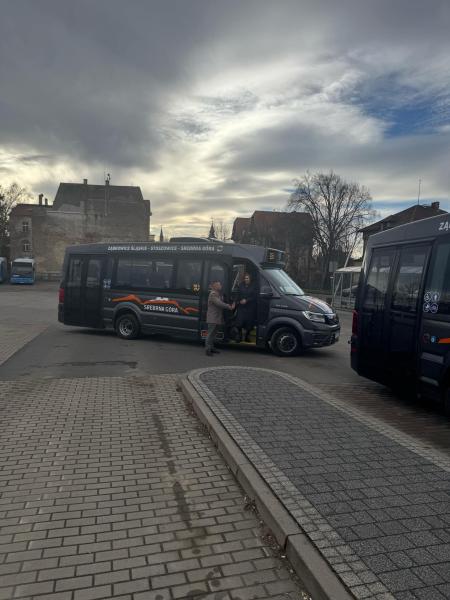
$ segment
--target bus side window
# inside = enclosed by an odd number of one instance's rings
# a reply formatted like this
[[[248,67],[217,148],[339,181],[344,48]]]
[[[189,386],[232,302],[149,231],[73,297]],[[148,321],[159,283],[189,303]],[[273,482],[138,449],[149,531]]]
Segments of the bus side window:
[[[71,257],[69,261],[69,269],[68,278],[66,284],[69,287],[80,287],[81,283],[82,263],[82,258],[75,257]]]
[[[95,288],[100,287],[100,280],[101,268],[102,264],[101,259],[97,259],[91,258],[88,263],[88,266],[86,282],[86,287],[91,288]]]
[[[110,256],[105,258],[105,266],[103,284],[103,288],[108,289],[110,289],[113,276],[113,272],[114,262],[113,257]]]
[[[272,289],[268,281],[261,275],[259,277],[259,292],[261,295],[265,295],[272,294]]]
[[[115,280],[115,285],[118,287],[122,287],[126,288],[131,286],[131,274],[133,266],[132,258],[127,257],[119,257],[117,263],[116,275]]]
[[[430,292],[439,294],[438,305],[438,309],[437,313],[443,315],[450,315],[450,243],[447,242],[436,245],[431,267],[425,289],[425,293]],[[433,316],[431,312],[428,316]]]
[[[202,261],[198,260],[180,259],[177,265],[177,274],[175,288],[177,291],[181,291],[187,293],[196,294],[196,295],[200,293],[201,285],[202,265]]]
[[[428,247],[421,246],[415,247],[405,248],[401,250],[397,274],[395,280],[392,297],[392,309],[407,312],[416,312],[418,299],[422,281],[422,276],[428,252]]]
[[[142,256],[136,256],[134,257],[119,257],[117,264],[115,285],[120,288],[125,288],[141,290],[162,290],[172,288],[172,277],[174,270],[174,261],[171,259],[161,259],[151,260]]]
[[[173,260],[168,259],[152,260],[152,270],[148,277],[147,287],[151,289],[168,289],[173,287],[172,281],[174,270],[174,264]]]
[[[226,282],[225,268],[223,264],[217,263],[212,263],[210,267],[208,282],[208,288],[213,281],[221,281],[222,285],[225,292]]]
[[[366,284],[365,295],[363,306],[365,308],[380,310],[384,308],[385,300],[388,286],[391,267],[394,256],[394,251],[391,247],[386,249],[377,249],[373,252],[368,276]]]

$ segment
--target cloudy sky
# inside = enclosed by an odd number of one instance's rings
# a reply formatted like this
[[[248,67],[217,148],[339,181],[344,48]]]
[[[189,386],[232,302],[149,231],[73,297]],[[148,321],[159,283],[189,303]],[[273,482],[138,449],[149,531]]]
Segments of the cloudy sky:
[[[153,210],[152,232],[162,225],[173,234],[206,234],[211,218],[227,222],[258,209],[283,209],[294,179],[308,170],[333,170],[368,187],[381,214],[395,211],[417,201],[418,181],[422,179],[422,202],[438,200],[450,211],[450,0],[59,0],[0,0],[0,184],[16,181],[52,199],[61,180],[100,183],[108,171],[113,184],[140,185]]]

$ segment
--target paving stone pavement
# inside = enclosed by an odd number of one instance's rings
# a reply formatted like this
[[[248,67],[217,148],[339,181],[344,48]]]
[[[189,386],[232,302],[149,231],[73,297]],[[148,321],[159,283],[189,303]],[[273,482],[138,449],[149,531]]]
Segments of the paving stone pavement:
[[[337,383],[333,384],[323,383],[316,385],[319,389],[348,405],[359,409],[381,421],[391,425],[407,434],[417,438],[426,444],[436,448],[450,456],[450,420],[439,412],[435,404],[425,401],[416,400],[409,398],[402,398],[386,387],[360,378],[363,383]]]
[[[114,598],[122,600],[175,600],[180,597],[201,600],[246,600],[251,598],[303,600],[306,596],[283,560],[262,541],[260,528],[254,513],[245,509],[242,492],[196,418],[190,414],[176,386],[176,376],[153,376],[149,378],[96,378],[23,380],[0,382],[0,599],[79,600]]]
[[[190,375],[191,382],[325,558],[356,598],[411,600],[450,599],[450,457],[434,450],[332,397],[287,375],[261,369],[223,367],[200,370]]]
[[[0,324],[0,365],[7,361],[12,356],[41,333],[47,328],[47,324],[29,324],[25,326],[19,327],[15,325],[11,326]]]

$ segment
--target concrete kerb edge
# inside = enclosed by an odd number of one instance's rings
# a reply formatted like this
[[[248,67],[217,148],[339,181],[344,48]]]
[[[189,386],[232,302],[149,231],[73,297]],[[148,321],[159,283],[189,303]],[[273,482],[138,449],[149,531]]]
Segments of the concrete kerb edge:
[[[278,543],[285,551],[288,558],[297,574],[315,600],[354,600],[354,596],[349,592],[285,507],[248,459],[194,386],[188,375],[184,375],[180,381],[180,388],[185,398],[199,419],[206,427],[214,443],[235,477],[246,493],[255,503],[260,516],[273,533]]]

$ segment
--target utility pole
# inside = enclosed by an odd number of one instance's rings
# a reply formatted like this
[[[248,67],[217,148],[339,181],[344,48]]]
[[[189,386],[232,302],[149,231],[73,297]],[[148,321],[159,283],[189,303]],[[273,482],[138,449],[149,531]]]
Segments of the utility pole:
[[[419,206],[420,202],[421,185],[421,179],[419,178],[418,192],[418,196],[417,203]]]

